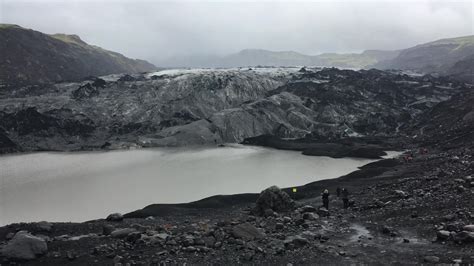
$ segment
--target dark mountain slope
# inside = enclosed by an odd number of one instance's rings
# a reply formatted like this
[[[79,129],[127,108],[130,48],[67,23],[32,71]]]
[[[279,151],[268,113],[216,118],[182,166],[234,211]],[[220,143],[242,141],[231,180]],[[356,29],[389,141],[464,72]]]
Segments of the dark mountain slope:
[[[457,62],[451,67],[447,70],[447,74],[448,74],[459,80],[460,80],[474,84],[474,54],[473,54]]]
[[[449,74],[451,68],[455,66],[457,62],[471,58],[471,60],[464,62],[472,65],[472,56],[474,55],[474,36],[466,36],[455,38],[443,39],[415,46],[401,51],[399,55],[393,59],[378,63],[373,66],[384,69],[390,68],[393,69],[412,70],[416,70],[424,72],[437,72],[443,74]],[[455,68],[457,69],[456,73],[459,73],[460,68]]]
[[[78,36],[61,34],[51,35],[9,24],[0,24],[0,84],[31,84],[78,80],[91,75],[95,76],[116,73],[134,73],[154,70],[156,67],[146,61],[130,59],[118,53],[108,51],[98,47],[89,45],[81,40]]]

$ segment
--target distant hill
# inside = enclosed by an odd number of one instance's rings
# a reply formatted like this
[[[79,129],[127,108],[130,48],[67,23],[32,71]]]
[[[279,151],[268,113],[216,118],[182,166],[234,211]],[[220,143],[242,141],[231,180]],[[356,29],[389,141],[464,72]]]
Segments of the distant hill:
[[[135,73],[155,70],[157,68],[147,61],[128,58],[118,53],[106,50],[96,46],[90,45],[81,40],[79,36],[75,35],[57,34],[51,35],[9,24],[0,24],[0,49],[1,53],[0,60],[0,84],[29,84],[79,80],[87,76],[94,76],[118,73]]]
[[[415,46],[401,51],[398,56],[392,59],[380,62],[374,65],[374,67],[384,69],[391,69],[414,70],[428,73],[433,72],[437,72],[441,74],[452,74],[458,77],[470,79],[472,82],[474,51],[474,36],[467,36],[462,37],[443,39]]]
[[[398,51],[387,51],[371,50],[358,54],[357,53],[347,54],[328,53],[315,56],[307,55],[292,51],[272,51],[260,49],[246,49],[239,52],[222,57],[209,55],[207,56],[190,56],[174,57],[160,62],[160,66],[167,67],[237,67],[260,66],[322,66],[333,67],[356,68],[365,68],[380,61],[394,58],[398,55]]]

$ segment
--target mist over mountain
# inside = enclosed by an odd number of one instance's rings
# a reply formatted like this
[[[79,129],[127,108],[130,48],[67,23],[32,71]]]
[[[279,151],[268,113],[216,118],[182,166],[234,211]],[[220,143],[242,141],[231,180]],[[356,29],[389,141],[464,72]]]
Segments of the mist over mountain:
[[[360,53],[325,53],[318,55],[307,55],[292,51],[272,51],[261,49],[246,49],[239,52],[225,56],[210,55],[173,57],[156,64],[166,67],[188,67],[221,68],[267,66],[312,66],[367,69],[372,68],[410,70],[425,73],[437,73],[445,75],[453,75],[463,80],[472,82],[472,70],[474,51],[474,35],[454,38],[448,38],[422,44],[406,49],[390,51],[380,50],[367,50]]]
[[[340,54],[336,53],[326,53],[318,55],[308,55],[292,51],[272,51],[261,49],[245,49],[236,53],[224,56],[211,55],[189,56],[184,56],[172,57],[166,60],[156,62],[155,64],[165,67],[202,67],[211,68],[216,67],[223,68],[238,67],[261,66],[321,66],[332,67],[355,68],[366,68],[378,62],[395,58],[400,51],[367,50],[361,53]]]

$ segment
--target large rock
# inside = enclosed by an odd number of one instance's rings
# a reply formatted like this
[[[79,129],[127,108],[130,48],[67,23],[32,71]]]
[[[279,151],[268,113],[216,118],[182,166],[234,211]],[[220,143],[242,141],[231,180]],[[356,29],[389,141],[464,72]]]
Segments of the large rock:
[[[465,225],[463,228],[464,231],[467,231],[474,232],[474,224],[469,224],[471,225]]]
[[[123,228],[121,229],[117,229],[112,232],[111,233],[110,235],[115,238],[126,238],[129,234],[137,232],[135,229],[131,228]]]
[[[454,241],[460,243],[470,243],[474,242],[474,232],[464,231],[462,231],[454,235]]]
[[[272,186],[262,191],[259,197],[256,202],[256,206],[255,210],[256,214],[260,215],[264,215],[266,210],[270,209],[277,212],[288,211],[294,208],[295,204],[288,194],[276,186]]]
[[[310,243],[309,242],[306,238],[299,235],[295,235],[297,236],[288,236],[284,241],[285,246],[288,247],[292,246],[295,247],[301,247],[306,245]]]
[[[19,231],[13,238],[12,240],[8,242],[6,246],[2,250],[2,255],[8,258],[16,260],[30,260],[34,259],[43,254],[47,253],[48,249],[46,241],[44,239],[34,236],[29,233],[25,231]]]
[[[264,235],[261,231],[251,224],[249,223],[244,223],[234,226],[232,229],[232,235],[236,238],[240,238],[246,240],[250,240],[259,239],[264,237]]]
[[[440,240],[445,240],[449,239],[450,235],[450,232],[445,230],[441,230],[437,232],[437,239]]]
[[[109,215],[108,215],[106,219],[108,221],[122,221],[123,219],[123,215],[119,213],[113,213]]]
[[[440,258],[436,256],[425,256],[424,258],[424,262],[431,263],[438,263],[440,260]]]

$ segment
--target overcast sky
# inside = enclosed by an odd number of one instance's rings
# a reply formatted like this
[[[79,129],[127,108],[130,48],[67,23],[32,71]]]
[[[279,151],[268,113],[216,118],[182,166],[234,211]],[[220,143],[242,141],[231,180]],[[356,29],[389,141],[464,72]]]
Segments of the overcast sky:
[[[136,58],[148,59],[158,63],[158,59],[178,55],[224,54],[231,53],[247,48],[259,48],[273,50],[292,50],[308,54],[318,54],[324,52],[359,52],[366,49],[399,49],[442,38],[469,35],[473,35],[473,1],[430,1],[426,0],[414,1],[391,1],[387,0],[359,1],[226,1],[149,1],[145,0],[131,1],[92,1],[0,0],[0,22],[11,23],[47,33],[60,33],[77,34],[86,42]]]

